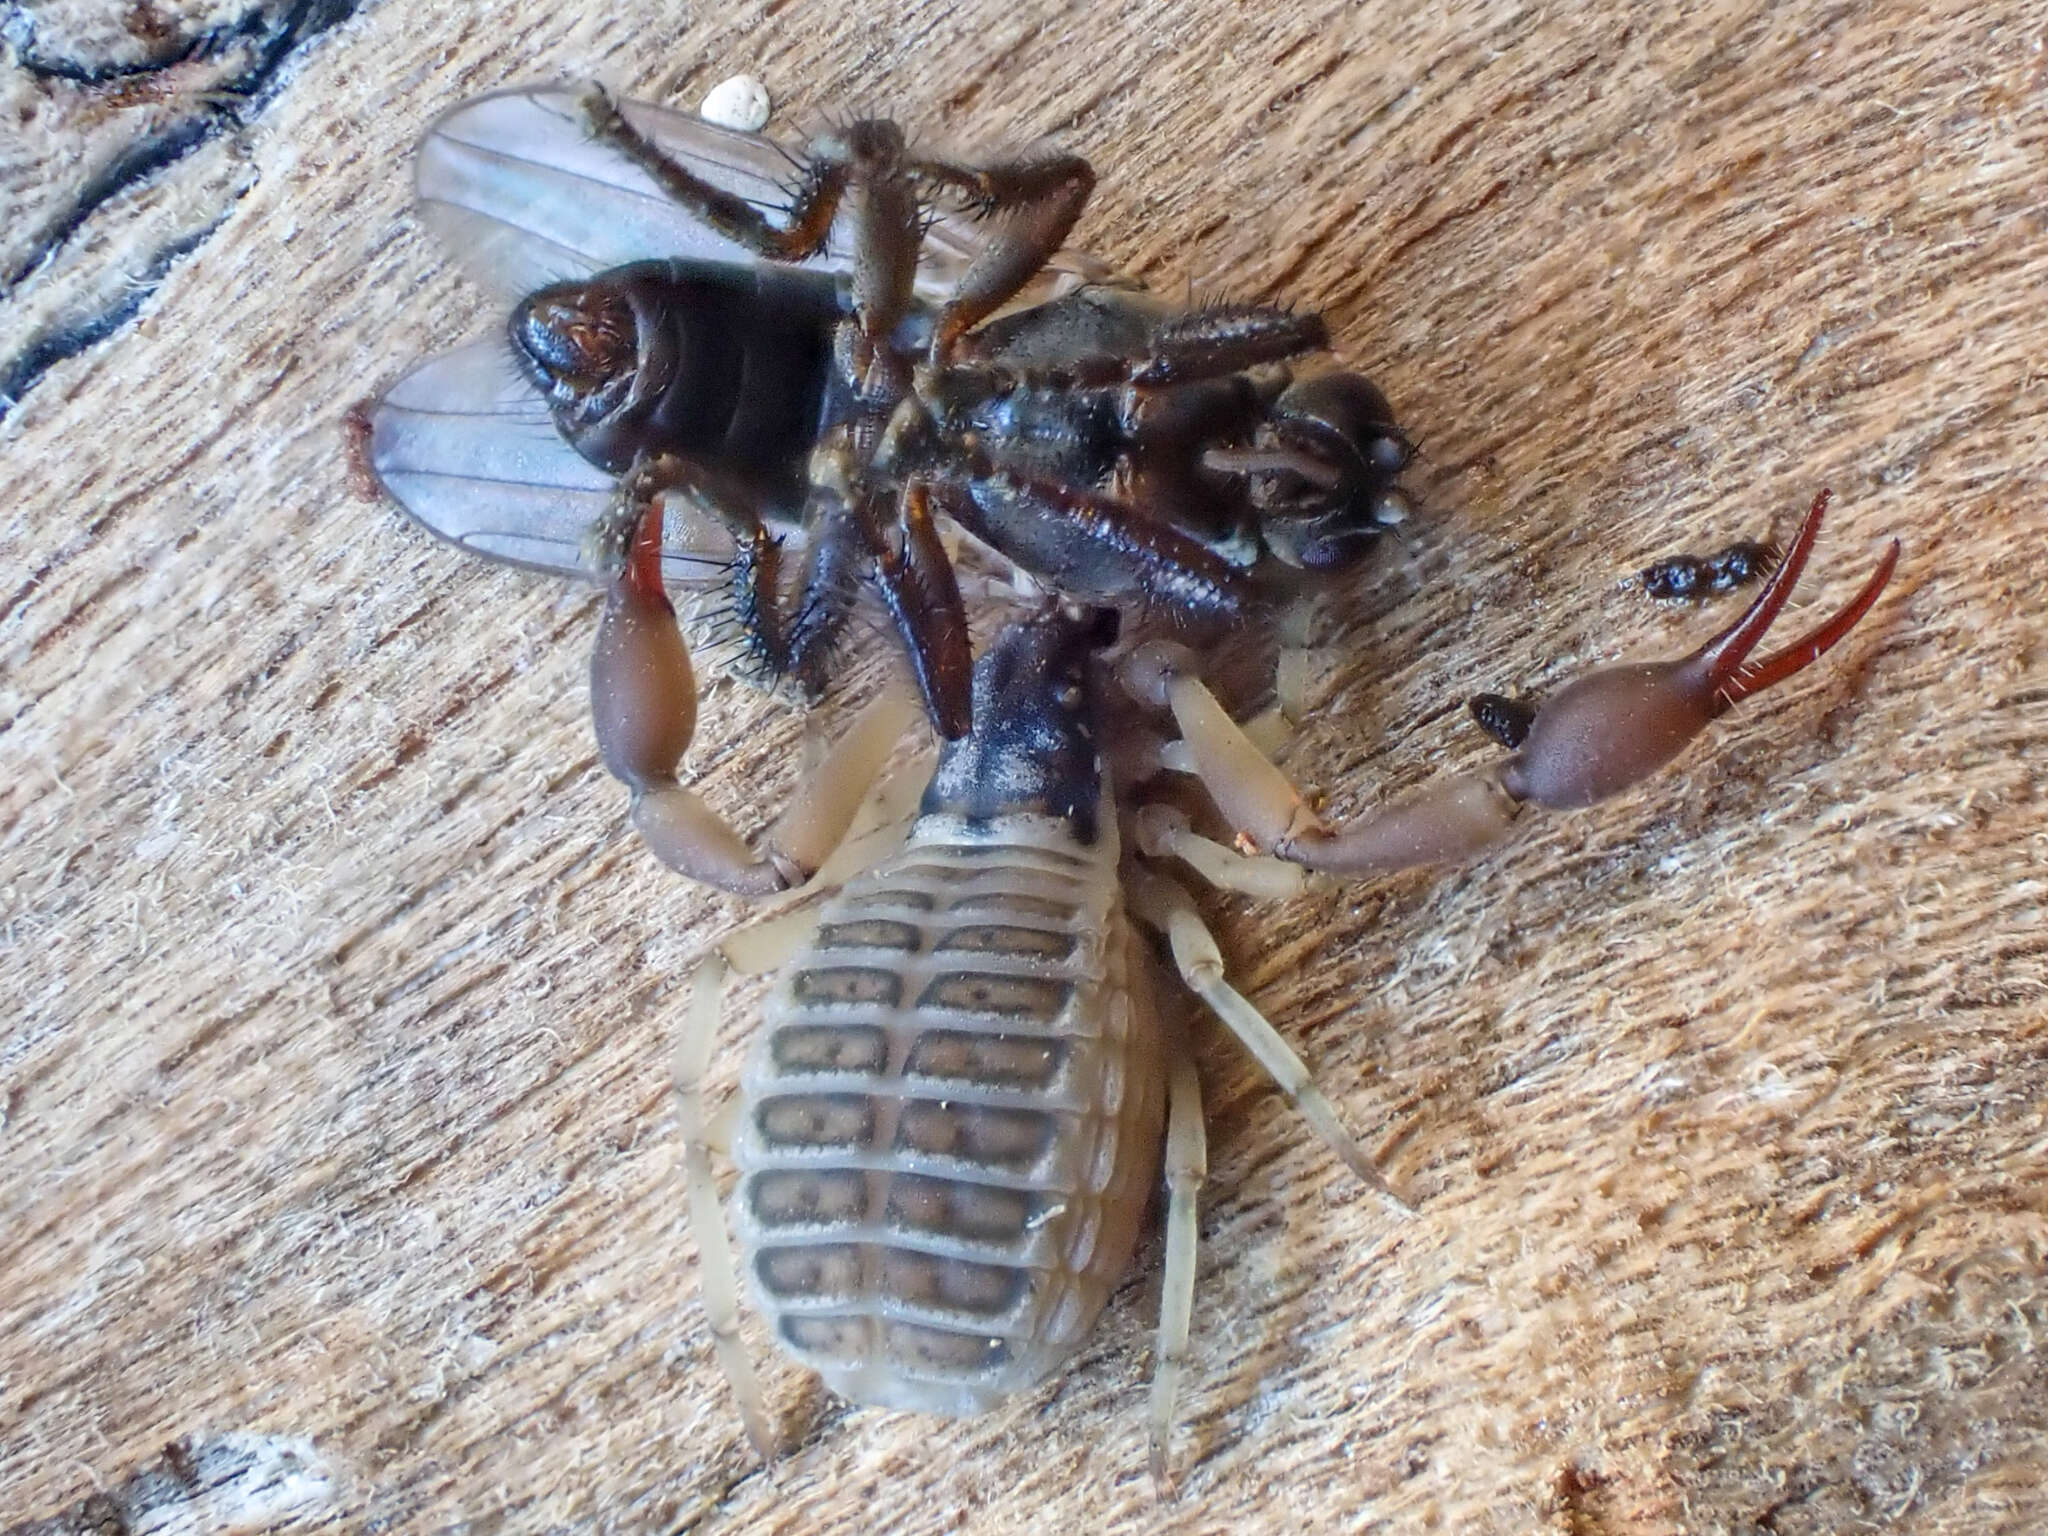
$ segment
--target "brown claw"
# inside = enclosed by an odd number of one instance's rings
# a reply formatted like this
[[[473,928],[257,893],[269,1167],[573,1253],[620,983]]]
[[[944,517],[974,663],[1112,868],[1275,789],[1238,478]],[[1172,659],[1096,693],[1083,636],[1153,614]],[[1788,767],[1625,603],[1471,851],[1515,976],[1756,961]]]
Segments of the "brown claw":
[[[1688,657],[1675,661],[1626,664],[1593,672],[1570,683],[1538,708],[1518,755],[1503,766],[1502,783],[1511,795],[1554,809],[1584,807],[1631,786],[1671,761],[1707,724],[1741,700],[1799,672],[1843,638],[1877,600],[1895,569],[1901,547],[1895,538],[1874,573],[1851,603],[1793,644],[1757,663],[1746,660],[1783,608],[1814,544],[1831,493],[1820,491],[1783,561],[1742,616]]]
[[[662,513],[658,497],[643,508],[622,559],[611,575],[590,671],[593,723],[604,766],[632,790],[631,823],[659,860],[691,878],[743,895],[769,895],[799,881],[806,872],[792,867],[773,849],[762,858],[696,795],[678,784],[675,772],[694,734],[697,698],[690,658],[661,578]]]
[[[649,504],[635,527],[621,566],[612,574],[591,667],[591,694],[595,733],[606,768],[635,791],[673,782],[676,768],[695,731],[696,691],[690,660],[662,580],[662,511],[658,497]]]

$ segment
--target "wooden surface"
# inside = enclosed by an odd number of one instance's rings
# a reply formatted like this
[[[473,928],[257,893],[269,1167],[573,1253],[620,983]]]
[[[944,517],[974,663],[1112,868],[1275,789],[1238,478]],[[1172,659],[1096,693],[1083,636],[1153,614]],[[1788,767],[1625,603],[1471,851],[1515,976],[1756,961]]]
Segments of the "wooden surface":
[[[6,499],[0,514],[0,1521],[72,1520],[117,1507],[137,1530],[746,1531],[2015,1532],[2048,1529],[2048,920],[2048,669],[2043,637],[2048,5],[1574,7],[1045,3],[539,6],[385,3],[269,10],[51,5],[12,13],[4,84]],[[1156,1242],[1071,1370],[993,1417],[951,1424],[825,1405],[779,1365],[769,1388],[800,1444],[771,1475],[754,1463],[710,1358],[679,1213],[666,1068],[675,962],[742,914],[665,876],[632,842],[590,745],[582,686],[594,599],[464,560],[348,489],[341,413],[424,354],[497,322],[406,212],[410,146],[435,112],[486,87],[577,75],[686,104],[738,68],[767,79],[784,129],[876,109],[969,148],[1055,136],[1102,172],[1078,240],[1163,289],[1318,307],[1424,444],[1413,527],[1336,607],[1330,686],[1292,762],[1346,809],[1490,754],[1460,706],[1626,653],[1678,653],[1716,618],[1652,608],[1617,579],[1656,555],[1789,528],[1820,484],[1838,494],[1800,611],[1839,602],[1897,531],[1907,547],[1895,586],[1849,643],[1643,789],[1593,813],[1549,818],[1473,869],[1214,909],[1239,973],[1423,1211],[1395,1226],[1225,1045],[1205,1045],[1213,1150],[1178,1503],[1158,1508],[1142,1466]],[[786,790],[802,729],[788,711],[715,685],[693,760],[703,792],[747,823]],[[223,39],[170,72],[89,84],[58,66],[160,55],[213,24]],[[132,153],[187,133],[153,172]]]

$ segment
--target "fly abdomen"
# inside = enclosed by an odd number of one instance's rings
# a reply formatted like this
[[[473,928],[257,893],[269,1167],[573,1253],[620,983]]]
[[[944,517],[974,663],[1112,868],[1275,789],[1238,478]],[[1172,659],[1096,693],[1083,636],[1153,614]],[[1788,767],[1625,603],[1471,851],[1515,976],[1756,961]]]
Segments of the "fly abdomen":
[[[1157,1160],[1163,1101],[1153,1074],[1132,1068],[1155,1050],[1156,1021],[1128,995],[1114,845],[1080,845],[1062,820],[1025,816],[978,822],[928,815],[903,852],[828,903],[812,946],[788,967],[750,1054],[734,1153],[744,1175],[735,1216],[755,1293],[784,1345],[853,1400],[952,1413],[976,1411],[1046,1375],[1076,1348],[1128,1260]]]
[[[674,453],[748,482],[792,512],[801,495],[807,458],[827,413],[833,374],[830,338],[843,310],[840,288],[830,276],[800,271],[672,261],[643,261],[540,290],[514,307],[510,336],[524,369],[546,395],[557,426],[582,456],[608,473],[621,474],[642,454]]]

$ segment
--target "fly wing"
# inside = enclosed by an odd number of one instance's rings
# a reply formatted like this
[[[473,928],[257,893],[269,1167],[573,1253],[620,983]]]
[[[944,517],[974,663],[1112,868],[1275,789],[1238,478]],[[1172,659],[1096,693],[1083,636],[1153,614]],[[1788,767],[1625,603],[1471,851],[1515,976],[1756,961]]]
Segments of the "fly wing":
[[[596,580],[597,573],[586,547],[588,531],[613,505],[615,480],[580,457],[557,432],[539,395],[517,370],[500,342],[483,340],[433,357],[402,379],[371,409],[370,465],[385,490],[428,531],[477,556],[554,574]],[[664,568],[670,579],[684,585],[716,578],[732,555],[732,541],[701,517],[670,517],[665,523]]]
[[[665,257],[712,262],[749,263],[751,254],[696,221],[629,158],[590,136],[578,104],[580,89],[570,85],[507,90],[472,99],[443,114],[426,132],[416,161],[416,187],[421,215],[475,281],[515,301],[541,287],[641,259]],[[627,101],[619,105],[629,121],[701,177],[767,210],[784,206],[794,167],[769,140]]]
[[[628,157],[590,135],[581,112],[579,85],[517,87],[471,99],[436,119],[422,141],[415,168],[420,214],[476,282],[514,301],[546,285],[650,257],[749,264],[759,258],[699,223]],[[765,136],[737,131],[653,104],[621,101],[618,108],[632,125],[695,175],[774,214],[784,210],[803,163],[798,153]],[[931,225],[920,258],[918,289],[928,299],[944,298],[989,237],[989,226],[964,213],[942,211]],[[1103,264],[1079,252],[1060,252],[1020,302],[1036,302],[1109,275]],[[836,229],[828,246],[810,265],[850,272],[853,261],[844,234]]]

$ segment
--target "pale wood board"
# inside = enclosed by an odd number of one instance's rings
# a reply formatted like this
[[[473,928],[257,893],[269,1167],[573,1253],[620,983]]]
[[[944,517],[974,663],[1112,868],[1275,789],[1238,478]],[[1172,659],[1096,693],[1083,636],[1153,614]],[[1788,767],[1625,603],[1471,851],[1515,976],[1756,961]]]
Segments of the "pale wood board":
[[[274,1435],[324,1466],[281,1529],[353,1531],[900,1531],[2015,1532],[2048,1529],[2048,794],[2043,498],[2048,448],[2048,5],[1571,7],[1129,4],[462,6],[311,7],[239,123],[98,208],[0,303],[8,359],[141,288],[134,316],[39,374],[1,426],[0,602],[0,1522],[80,1517],[95,1488],[153,1510],[166,1445]],[[1156,1243],[1071,1369],[1004,1412],[961,1424],[822,1407],[785,1366],[769,1384],[799,1444],[770,1475],[752,1460],[710,1356],[680,1216],[666,1063],[676,961],[743,914],[666,876],[631,840],[588,738],[582,682],[596,598],[467,561],[348,489],[341,413],[423,355],[499,319],[407,214],[409,150],[434,113],[495,85],[584,75],[684,105],[743,67],[769,82],[785,130],[872,109],[969,148],[1055,137],[1097,163],[1102,188],[1077,238],[1160,289],[1316,307],[1425,445],[1413,528],[1339,602],[1330,686],[1292,762],[1346,810],[1490,754],[1461,705],[1630,653],[1677,654],[1715,618],[1655,609],[1618,579],[1656,555],[1789,528],[1820,484],[1838,495],[1799,613],[1839,602],[1897,532],[1900,575],[1864,628],[1810,675],[1733,716],[1668,774],[1599,811],[1545,819],[1474,868],[1214,910],[1245,984],[1423,1210],[1394,1225],[1229,1048],[1204,1046],[1214,1140],[1179,1500],[1158,1506],[1142,1467]],[[193,107],[33,74],[15,57],[5,78],[8,261],[26,258],[114,153]],[[705,702],[695,782],[748,826],[788,788],[803,727],[789,711],[720,683]],[[228,9],[45,7],[15,14],[9,41],[139,58],[119,22],[185,35]],[[215,56],[169,77],[189,94],[228,70]],[[187,1529],[238,1529],[223,1493]],[[892,661],[876,636],[854,683]]]

